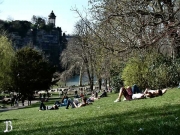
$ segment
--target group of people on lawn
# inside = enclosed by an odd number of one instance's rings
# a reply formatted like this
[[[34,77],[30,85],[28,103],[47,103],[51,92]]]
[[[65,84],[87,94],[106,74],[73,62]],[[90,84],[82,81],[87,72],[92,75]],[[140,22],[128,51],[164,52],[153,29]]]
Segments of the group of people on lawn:
[[[45,106],[43,100],[41,100],[40,106],[40,110],[55,110],[60,108],[58,107],[62,107],[65,106],[67,110],[68,108],[69,110],[69,106],[71,106],[73,108],[77,108],[92,104],[94,101],[99,99],[103,97],[107,97],[107,92],[104,90],[100,96],[98,96],[98,92],[97,91],[93,91],[90,97],[87,98],[83,93],[80,93],[79,96],[75,90],[75,95],[73,99],[68,97],[68,96],[66,93],[63,97],[61,101],[55,101],[54,105],[52,106]]]
[[[77,108],[85,106],[91,104],[96,100],[100,99],[102,97],[107,97],[107,92],[105,89],[99,97],[97,91],[93,91],[90,97],[87,98],[87,97],[82,93],[81,92],[79,96],[75,90],[75,94],[74,99],[69,98],[67,94],[64,95],[61,101],[56,101],[53,106],[45,106],[43,102],[44,101],[41,101],[40,108],[40,110],[54,110],[59,109],[59,107],[65,106],[67,110],[68,109],[70,105],[73,108]],[[120,102],[123,95],[124,99],[123,100],[129,101],[135,99],[151,98],[159,96],[162,96],[167,90],[168,89],[156,90],[151,90],[147,88],[146,89],[144,92],[141,92],[136,84],[135,84],[131,87],[128,86],[127,88],[123,87],[120,89],[118,97],[114,102]]]
[[[127,101],[131,100],[136,99],[151,98],[159,96],[162,96],[167,90],[168,89],[164,89],[160,90],[161,89],[156,90],[152,90],[148,88],[146,88],[144,92],[141,92],[136,84],[135,83],[132,87],[128,86],[127,88],[123,87],[120,88],[122,89],[120,89],[118,97],[114,102],[120,102],[123,94],[124,98],[124,100],[129,100]]]

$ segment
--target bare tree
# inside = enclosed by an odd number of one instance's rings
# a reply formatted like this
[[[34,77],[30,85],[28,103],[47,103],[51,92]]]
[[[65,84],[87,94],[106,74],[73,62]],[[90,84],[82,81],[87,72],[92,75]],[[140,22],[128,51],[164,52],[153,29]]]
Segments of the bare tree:
[[[110,50],[115,51],[124,55],[126,51],[126,53],[132,53],[133,50],[140,50],[145,48],[156,47],[158,48],[165,44],[165,43],[172,47],[176,47],[174,39],[173,32],[176,37],[178,32],[179,26],[179,1],[169,0],[144,0],[140,1],[136,0],[98,0],[100,1],[89,0],[92,5],[91,12],[92,17],[98,22],[99,27],[107,26],[100,30],[107,29],[108,34],[103,38],[100,34],[99,36],[103,42],[105,38],[109,37],[116,40],[110,41],[109,47],[105,46],[104,47]]]
[[[151,51],[151,49],[166,53],[171,56],[175,56],[179,47],[180,36],[179,33],[180,9],[180,4],[179,0],[115,0],[89,0],[90,7],[87,11],[89,16],[84,17],[77,9],[72,9],[77,13],[82,20],[76,25],[75,30],[76,36],[74,44],[78,45],[77,49],[79,53],[78,55],[89,76],[90,83],[91,85],[94,75],[96,75],[100,83],[102,78],[106,79],[111,77],[110,71],[115,67],[122,66],[128,59],[136,54],[143,55],[147,51]]]
[[[79,58],[77,50],[74,45],[74,41],[75,42],[72,38],[68,43],[67,47],[62,53],[60,58],[63,69],[64,67],[64,72],[61,73],[61,80],[65,82],[65,86],[66,84],[67,79],[71,78],[74,74],[78,74],[79,70],[80,68],[81,70],[80,65],[82,60]],[[82,85],[81,83],[80,86]]]

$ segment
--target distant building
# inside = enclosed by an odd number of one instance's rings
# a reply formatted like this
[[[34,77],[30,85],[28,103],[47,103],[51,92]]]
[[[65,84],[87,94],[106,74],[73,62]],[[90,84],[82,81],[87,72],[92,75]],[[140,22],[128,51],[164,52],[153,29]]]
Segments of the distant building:
[[[53,25],[54,28],[55,26],[55,21],[56,17],[54,13],[53,14],[53,10],[48,17],[48,20],[49,24]]]

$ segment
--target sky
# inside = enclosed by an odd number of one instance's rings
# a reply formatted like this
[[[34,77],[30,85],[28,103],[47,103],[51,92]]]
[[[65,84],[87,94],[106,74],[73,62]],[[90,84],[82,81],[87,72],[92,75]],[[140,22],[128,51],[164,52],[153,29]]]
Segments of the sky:
[[[56,16],[56,27],[61,27],[62,31],[66,33],[67,34],[72,34],[73,32],[75,23],[80,19],[77,14],[73,11],[71,9],[76,7],[82,14],[84,11],[84,9],[88,7],[88,0],[0,0],[0,19],[3,20],[24,20],[31,21],[31,19],[33,15],[38,16],[40,16],[48,18],[48,15],[53,11]]]

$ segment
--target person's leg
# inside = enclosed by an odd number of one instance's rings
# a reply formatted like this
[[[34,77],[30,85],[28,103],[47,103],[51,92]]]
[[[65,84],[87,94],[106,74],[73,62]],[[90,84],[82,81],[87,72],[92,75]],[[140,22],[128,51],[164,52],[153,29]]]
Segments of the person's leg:
[[[122,87],[119,92],[118,98],[113,102],[119,102],[121,99],[123,92],[125,88],[123,87]]]
[[[99,96],[100,97],[104,97],[104,92]]]
[[[19,101],[17,99],[17,106],[19,106]]]
[[[74,102],[72,102],[72,108],[77,108],[79,106]]]
[[[135,93],[140,93],[141,92],[138,86],[137,85],[133,86],[135,87]]]
[[[66,107],[66,109],[68,109],[71,103],[71,99],[68,99]]]
[[[137,93],[141,93],[141,89],[140,91],[139,87],[137,87]]]
[[[42,110],[43,105],[41,101],[39,110]]]
[[[46,110],[46,107],[43,103],[43,109]]]
[[[168,89],[163,89],[162,92],[163,95],[167,90]]]
[[[13,101],[11,101],[11,108],[13,105]]]
[[[132,87],[132,92],[133,94],[140,93],[141,92],[137,85],[135,83]]]
[[[98,98],[98,92],[96,90],[95,94],[95,98]]]
[[[24,106],[24,101],[22,99],[22,106]]]
[[[135,85],[133,85],[132,88],[132,93],[135,94]]]
[[[125,87],[122,91],[122,95],[124,96],[125,100],[132,100],[132,91],[131,87],[128,87],[126,90]]]
[[[146,88],[144,92],[144,94],[148,94],[148,89]]]

